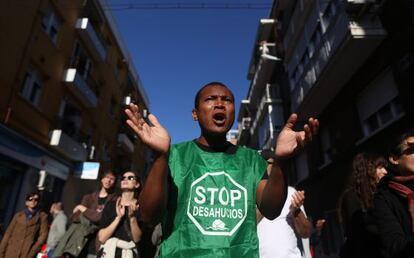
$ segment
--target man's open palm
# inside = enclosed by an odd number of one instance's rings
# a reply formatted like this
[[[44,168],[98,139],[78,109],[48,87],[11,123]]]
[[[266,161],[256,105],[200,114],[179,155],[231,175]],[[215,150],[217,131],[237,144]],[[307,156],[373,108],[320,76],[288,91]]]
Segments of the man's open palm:
[[[311,141],[314,135],[316,134],[319,127],[319,123],[317,119],[310,118],[308,121],[308,124],[305,124],[302,131],[297,132],[293,130],[298,118],[296,114],[292,114],[289,118],[286,124],[280,133],[277,140],[275,153],[277,157],[285,158],[290,156],[296,153],[300,150],[305,146],[307,142]]]
[[[129,108],[125,109],[125,112],[128,117],[127,124],[133,129],[143,142],[147,145],[152,149],[159,152],[166,153],[168,152],[170,144],[170,137],[168,131],[160,124],[155,116],[151,114],[147,117],[152,125],[148,124],[144,119],[139,111],[138,106],[134,104],[130,104]]]

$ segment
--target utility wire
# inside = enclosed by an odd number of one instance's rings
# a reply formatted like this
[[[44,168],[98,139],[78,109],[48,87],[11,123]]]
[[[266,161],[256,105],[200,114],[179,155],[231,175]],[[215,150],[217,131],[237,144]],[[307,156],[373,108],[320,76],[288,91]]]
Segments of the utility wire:
[[[269,9],[272,4],[256,3],[235,4],[229,3],[218,4],[216,3],[130,3],[128,4],[109,4],[105,6],[101,6],[105,9],[116,11],[124,10],[145,9],[152,9],[150,10],[157,9]]]
[[[111,4],[107,3],[105,4],[100,4],[101,8],[105,10],[116,11],[139,10],[166,10],[171,9],[194,10],[206,10],[210,9],[231,10],[269,10],[271,7],[271,3],[115,3]],[[75,5],[67,3],[63,0],[58,4],[64,8],[74,8]],[[26,0],[22,1],[17,1],[13,3],[14,5],[27,6],[31,6],[30,2],[26,2]],[[75,7],[81,9],[86,8],[84,6],[80,7]]]

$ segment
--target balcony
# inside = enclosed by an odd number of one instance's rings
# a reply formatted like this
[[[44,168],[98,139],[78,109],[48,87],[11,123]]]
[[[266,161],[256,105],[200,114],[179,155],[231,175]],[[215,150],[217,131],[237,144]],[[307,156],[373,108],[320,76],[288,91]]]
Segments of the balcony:
[[[249,90],[249,94],[248,98],[250,102],[248,107],[253,110],[257,108],[260,99],[263,94],[267,84],[271,81],[272,74],[275,72],[276,66],[277,61],[270,60],[262,58],[259,62],[258,67],[254,76]]]
[[[64,78],[64,82],[69,85],[70,90],[80,99],[85,106],[90,107],[95,107],[97,104],[97,97],[94,91],[91,90],[91,88],[81,75],[78,73],[76,68],[70,68],[66,70],[65,69]]]
[[[124,150],[129,153],[133,153],[134,151],[134,145],[127,135],[125,133],[121,133],[119,134],[118,135],[118,143],[120,147]]]
[[[271,112],[272,112],[273,108],[273,105],[280,105],[283,103],[281,99],[273,99],[268,96],[264,95],[263,95],[261,99],[254,119],[252,123],[251,122],[250,133],[252,135],[254,135],[259,125],[263,118],[263,116],[265,116],[269,117]],[[269,105],[271,105],[272,106],[269,110]]]
[[[371,17],[363,18],[356,21],[350,20],[348,16],[343,13],[338,12],[338,14],[330,20],[326,31],[322,37],[321,43],[315,47],[315,51],[306,64],[302,64],[304,68],[302,74],[292,87],[292,111],[300,113],[303,117],[318,115],[339,92],[342,88],[353,76],[375,50],[385,37],[386,35],[379,20]]]
[[[89,48],[96,59],[102,61],[106,60],[107,54],[106,48],[105,47],[102,41],[93,27],[88,18],[79,18],[76,23],[76,30],[77,28],[81,37],[89,47]]]
[[[73,161],[85,161],[87,157],[87,150],[78,142],[73,139],[73,138],[66,134],[60,129],[56,129],[50,132],[50,141],[49,143],[52,148],[69,159]]]

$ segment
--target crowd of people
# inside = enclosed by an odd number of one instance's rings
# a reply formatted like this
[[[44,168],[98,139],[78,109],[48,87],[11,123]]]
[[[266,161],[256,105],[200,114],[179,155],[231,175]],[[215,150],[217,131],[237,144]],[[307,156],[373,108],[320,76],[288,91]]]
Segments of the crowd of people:
[[[235,113],[234,96],[227,86],[219,82],[212,82],[202,87],[196,94],[192,116],[199,124],[201,132],[199,137],[190,141],[171,145],[169,133],[151,113],[145,118],[138,106],[131,104],[125,111],[128,118],[126,122],[137,135],[154,152],[154,162],[143,187],[136,172],[130,171],[123,172],[116,188],[116,174],[109,170],[102,173],[100,190],[84,196],[80,202],[66,218],[61,202],[52,203],[49,213],[53,219],[49,226],[48,215],[38,208],[41,194],[34,192],[26,195],[24,211],[16,213],[6,230],[0,244],[0,258],[65,257],[143,258],[139,244],[147,228],[153,228],[152,243],[157,246],[156,257],[241,257],[305,258],[316,257],[314,247],[319,240],[325,220],[319,218],[313,226],[304,209],[305,191],[287,185],[289,159],[306,146],[318,131],[319,123],[317,119],[309,118],[301,130],[295,131],[298,116],[292,113],[278,136],[274,151],[264,150],[260,152],[244,147],[233,145],[226,140],[226,134],[233,125]],[[349,186],[339,200],[339,216],[343,226],[345,240],[340,253],[341,258],[377,257],[388,258],[412,257],[414,247],[414,131],[401,136],[393,144],[387,157],[369,153],[357,154],[352,163],[352,174]]]

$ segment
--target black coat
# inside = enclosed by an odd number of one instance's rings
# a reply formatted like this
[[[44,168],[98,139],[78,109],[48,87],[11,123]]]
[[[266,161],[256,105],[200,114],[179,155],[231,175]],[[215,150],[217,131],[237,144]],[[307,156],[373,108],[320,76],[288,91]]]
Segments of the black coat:
[[[364,210],[361,201],[355,192],[351,190],[346,190],[342,198],[341,205],[341,214],[343,222],[343,227],[346,239],[344,244],[341,249],[340,256],[342,258],[379,258],[383,257],[379,249],[379,238],[378,229],[372,209]]]
[[[408,203],[406,198],[398,194],[393,190],[388,187],[388,183],[391,178],[390,176],[385,176],[380,182],[377,193],[374,200],[374,212],[378,225],[382,245],[385,252],[392,258],[407,258],[414,257],[414,235],[412,232],[411,227],[412,221],[408,209]],[[406,185],[414,191],[414,184]]]

